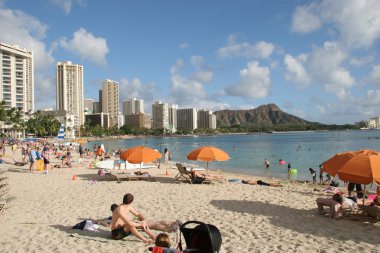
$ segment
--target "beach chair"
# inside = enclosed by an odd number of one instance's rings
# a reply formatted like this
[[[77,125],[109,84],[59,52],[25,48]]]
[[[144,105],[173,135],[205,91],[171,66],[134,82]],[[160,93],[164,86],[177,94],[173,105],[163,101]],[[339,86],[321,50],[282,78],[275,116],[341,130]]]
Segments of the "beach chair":
[[[181,163],[176,163],[177,168],[179,172],[178,173],[175,177],[176,180],[181,183],[182,181],[189,182],[191,185],[192,183],[192,177],[191,173],[186,170]]]
[[[121,173],[115,174],[107,172],[103,175],[98,175],[97,179],[99,180],[108,181],[119,181],[117,182],[126,181],[139,181],[143,180],[150,181],[155,181],[155,178],[148,174],[149,175],[146,174],[138,175],[126,173]]]
[[[189,221],[185,223],[180,227],[180,237],[178,247],[181,251],[185,252],[200,253],[215,253],[219,252],[222,243],[222,239],[221,234],[217,227],[213,225],[197,221]],[[186,249],[183,251],[182,244],[182,233],[185,240],[186,245]]]

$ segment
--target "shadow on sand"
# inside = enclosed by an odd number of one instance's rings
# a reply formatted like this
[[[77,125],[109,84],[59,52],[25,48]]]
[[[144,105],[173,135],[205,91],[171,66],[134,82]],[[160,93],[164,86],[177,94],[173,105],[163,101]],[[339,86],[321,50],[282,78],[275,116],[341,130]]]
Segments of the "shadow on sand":
[[[50,226],[54,228],[60,230],[70,235],[68,236],[79,238],[90,240],[95,240],[101,242],[108,243],[127,244],[129,240],[130,241],[140,241],[135,237],[131,236],[127,237],[129,239],[125,240],[112,240],[111,235],[110,229],[108,228],[102,227],[97,231],[87,231],[76,229],[72,229],[72,227],[70,226],[56,225],[52,225]]]
[[[246,213],[268,217],[271,224],[276,227],[281,227],[286,229],[290,229],[296,232],[309,235],[313,234],[314,236],[331,238],[342,241],[351,240],[357,242],[365,242],[371,244],[375,243],[374,239],[380,234],[380,227],[376,225],[362,222],[358,222],[347,220],[335,220],[318,214],[317,209],[305,210],[292,208],[290,207],[257,201],[235,200],[213,200],[209,203],[218,208],[234,212]],[[352,230],[352,234],[347,233],[347,229]],[[313,229],[309,227],[314,226]]]

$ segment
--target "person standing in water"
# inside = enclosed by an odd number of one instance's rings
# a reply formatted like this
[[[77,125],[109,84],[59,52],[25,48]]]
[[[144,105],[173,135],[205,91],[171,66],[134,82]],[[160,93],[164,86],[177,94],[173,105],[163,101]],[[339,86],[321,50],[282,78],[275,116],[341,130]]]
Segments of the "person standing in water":
[[[265,157],[264,164],[265,168],[269,168],[270,166],[270,164],[269,159],[268,161]]]
[[[290,161],[288,164],[288,174],[290,174],[290,171],[292,167]]]

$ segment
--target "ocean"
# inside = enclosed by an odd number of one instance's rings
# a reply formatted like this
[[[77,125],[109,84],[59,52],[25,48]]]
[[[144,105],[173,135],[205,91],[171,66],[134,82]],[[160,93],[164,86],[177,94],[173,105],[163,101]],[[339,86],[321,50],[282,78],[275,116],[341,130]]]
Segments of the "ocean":
[[[298,132],[270,133],[220,135],[206,136],[157,137],[94,141],[87,143],[86,147],[92,149],[94,144],[104,144],[107,150],[115,150],[119,148],[125,149],[132,146],[142,145],[159,150],[163,153],[165,147],[173,154],[173,161],[195,164],[206,168],[206,162],[188,161],[186,157],[191,150],[207,145],[214,146],[223,150],[229,154],[230,160],[223,162],[210,162],[208,167],[212,170],[217,169],[228,172],[234,172],[252,175],[281,178],[285,179],[288,178],[287,169],[287,163],[291,162],[292,168],[296,168],[298,172],[296,175],[292,175],[292,179],[303,180],[310,180],[311,176],[309,172],[309,167],[319,171],[318,166],[324,161],[328,159],[337,153],[351,150],[368,149],[380,150],[380,130],[348,130],[346,131],[332,131]],[[264,166],[264,159],[270,160],[270,166],[267,170]],[[286,161],[285,166],[278,163],[279,159]]]

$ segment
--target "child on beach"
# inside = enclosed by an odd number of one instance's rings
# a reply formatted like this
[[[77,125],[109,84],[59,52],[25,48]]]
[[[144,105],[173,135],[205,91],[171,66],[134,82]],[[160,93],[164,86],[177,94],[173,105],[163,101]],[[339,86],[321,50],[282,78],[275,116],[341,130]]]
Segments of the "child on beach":
[[[311,168],[309,168],[309,172],[311,173],[313,181],[313,184],[316,184],[317,171],[316,171]]]
[[[320,172],[319,176],[319,180],[320,180],[319,184],[323,184],[323,172],[324,174],[323,166],[321,163],[319,166],[319,171],[320,169],[319,174]]]
[[[168,235],[164,233],[159,233],[156,238],[155,243],[156,246],[152,248],[152,253],[175,253],[180,252],[173,248],[170,248],[171,244],[170,239]],[[166,248],[164,249],[161,248]]]

